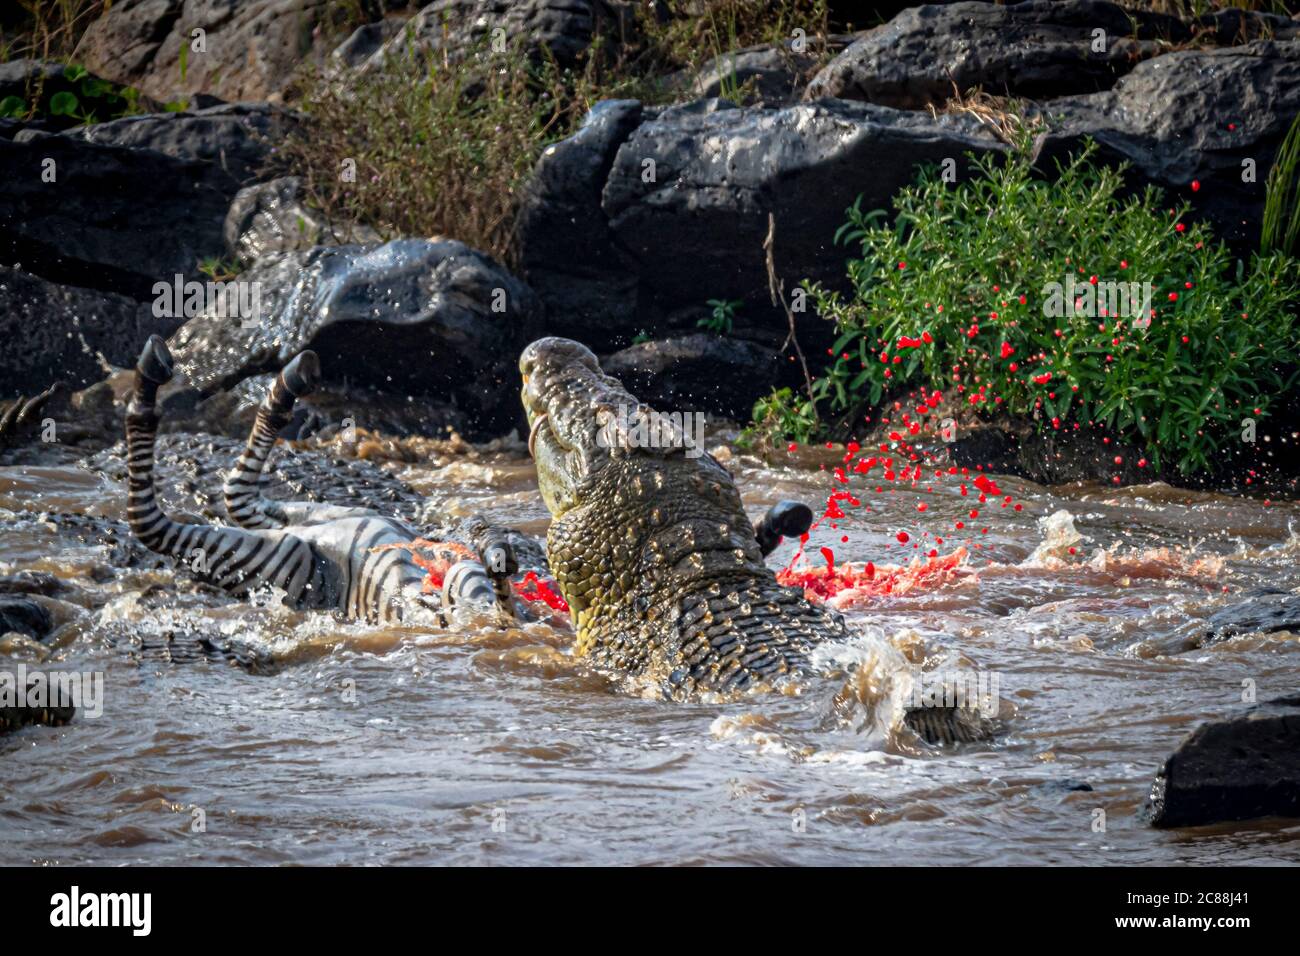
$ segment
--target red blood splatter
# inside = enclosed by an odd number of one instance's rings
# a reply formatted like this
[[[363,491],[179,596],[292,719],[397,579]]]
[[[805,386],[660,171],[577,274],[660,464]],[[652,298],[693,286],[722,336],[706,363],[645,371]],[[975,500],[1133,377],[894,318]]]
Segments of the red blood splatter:
[[[534,571],[528,571],[522,581],[513,583],[518,596],[531,602],[541,602],[558,611],[568,612],[570,608],[564,598],[552,590],[546,581],[542,580]]]

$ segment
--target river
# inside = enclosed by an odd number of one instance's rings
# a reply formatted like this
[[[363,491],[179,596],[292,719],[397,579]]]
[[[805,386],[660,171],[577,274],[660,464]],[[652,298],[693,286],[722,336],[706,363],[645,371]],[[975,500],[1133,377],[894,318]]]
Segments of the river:
[[[1300,822],[1258,822],[1185,831],[1154,831],[1138,814],[1157,768],[1183,735],[1202,721],[1238,710],[1251,688],[1261,701],[1295,691],[1300,641],[1286,633],[1196,647],[1205,616],[1260,587],[1300,588],[1300,506],[1148,485],[1044,487],[999,477],[1021,511],[992,502],[982,510],[961,574],[869,600],[845,610],[862,642],[837,651],[840,659],[866,658],[881,641],[913,660],[946,656],[997,676],[1005,729],[993,743],[941,751],[881,727],[870,676],[819,677],[795,691],[674,705],[634,692],[571,657],[567,632],[545,624],[459,633],[341,623],[327,615],[216,600],[169,571],[113,567],[110,553],[35,519],[46,510],[123,518],[123,485],[69,463],[0,468],[0,570],[45,569],[76,586],[50,666],[104,673],[104,714],[0,737],[0,863],[7,864],[735,864],[1262,864],[1300,861]],[[953,481],[882,491],[866,480],[849,482],[864,505],[816,528],[805,550],[815,565],[825,545],[842,561],[900,564],[967,516],[972,504]],[[540,535],[547,523],[530,460],[517,448],[391,466],[445,515],[476,511]],[[265,674],[218,663],[169,664],[130,653],[119,637],[171,631],[217,632],[258,645],[277,660]],[[736,455],[729,461],[753,516],[783,497],[823,507],[834,480],[817,468],[776,467]],[[787,540],[769,563],[785,567],[799,543]],[[898,544],[898,530],[911,528],[919,550]],[[34,658],[20,645],[0,665]]]

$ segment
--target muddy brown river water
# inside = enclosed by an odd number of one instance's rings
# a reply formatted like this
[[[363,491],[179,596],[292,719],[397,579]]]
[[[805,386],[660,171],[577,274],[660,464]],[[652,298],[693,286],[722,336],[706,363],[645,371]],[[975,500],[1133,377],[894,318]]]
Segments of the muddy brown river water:
[[[122,518],[124,489],[118,482],[71,465],[0,468],[0,571],[47,569],[75,586],[77,610],[60,632],[50,666],[104,673],[103,716],[0,737],[0,864],[447,864],[626,863],[995,864],[1300,863],[1300,822],[1269,821],[1184,831],[1153,831],[1138,815],[1158,764],[1195,724],[1240,709],[1245,688],[1262,700],[1296,691],[1300,640],[1286,633],[1195,647],[1205,616],[1260,587],[1300,588],[1300,506],[1149,486],[1044,488],[999,478],[1023,509],[987,507],[963,574],[938,585],[871,599],[846,611],[861,639],[831,655],[842,664],[858,660],[865,676],[820,676],[792,692],[675,705],[637,694],[571,657],[567,632],[544,624],[462,633],[344,624],[326,615],[210,600],[170,571],[115,568],[106,551],[35,519],[44,509]],[[998,677],[1006,730],[993,744],[933,751],[892,731],[872,667],[884,645],[912,658],[959,658]],[[833,547],[837,561],[898,563],[918,552],[897,542],[897,530],[950,532],[971,507],[954,482],[877,494],[863,482],[852,485],[866,506],[816,530],[806,550]],[[548,523],[526,455],[505,452],[395,469],[442,513],[483,513],[539,534]],[[280,664],[264,674],[216,663],[172,664],[138,658],[111,636],[179,629],[219,632],[266,649]],[[821,505],[832,486],[826,472],[773,467],[740,457],[730,460],[752,514],[790,496]],[[787,565],[798,542],[786,542],[770,563]],[[19,646],[0,665],[33,658]]]

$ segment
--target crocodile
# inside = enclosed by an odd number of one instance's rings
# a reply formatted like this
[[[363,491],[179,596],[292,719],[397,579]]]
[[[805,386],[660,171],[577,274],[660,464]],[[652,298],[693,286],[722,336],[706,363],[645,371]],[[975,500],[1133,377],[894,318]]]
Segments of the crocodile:
[[[599,667],[630,675],[645,675],[671,700],[706,692],[728,693],[775,686],[791,675],[808,673],[814,647],[851,637],[843,616],[809,600],[801,589],[781,585],[762,558],[771,545],[772,529],[751,526],[732,475],[711,455],[693,445],[672,420],[638,401],[617,379],[603,372],[594,353],[576,341],[551,336],[533,342],[521,354],[522,399],[541,495],[552,519],[546,538],[550,570],[569,607],[575,633],[575,652]],[[993,723],[972,708],[935,706],[908,710],[904,722],[928,741],[946,743],[986,738]]]

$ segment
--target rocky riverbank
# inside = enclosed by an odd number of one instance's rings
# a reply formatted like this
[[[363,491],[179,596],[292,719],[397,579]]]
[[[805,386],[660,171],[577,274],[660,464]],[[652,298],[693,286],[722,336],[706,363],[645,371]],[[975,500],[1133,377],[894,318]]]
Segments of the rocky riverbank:
[[[325,3],[259,6],[210,24],[198,3],[116,3],[84,32],[71,80],[59,64],[20,60],[0,65],[0,98],[83,90],[86,75],[139,90],[141,114],[86,125],[44,108],[0,121],[0,158],[13,174],[0,202],[0,361],[7,399],[38,392],[56,380],[84,390],[126,365],[149,333],[170,334],[184,373],[169,406],[175,427],[244,427],[234,396],[301,347],[322,353],[336,419],[407,433],[454,431],[483,440],[520,427],[512,365],[521,346],[540,333],[576,337],[601,351],[646,399],[747,421],[755,401],[776,387],[801,385],[798,344],[817,374],[835,330],[812,312],[789,313],[772,297],[772,271],[787,292],[803,280],[843,288],[845,251],[833,242],[850,204],[883,209],[923,164],[951,163],[961,177],[973,156],[1004,153],[1009,145],[989,113],[954,107],[953,96],[1021,97],[1042,121],[1032,151],[1044,175],[1086,137],[1099,143],[1103,160],[1128,162],[1132,189],[1153,185],[1183,198],[1243,255],[1258,243],[1268,169],[1300,105],[1300,23],[1275,15],[1227,9],[1190,21],[1101,2],[955,3],[885,11],[885,23],[851,32],[832,4],[831,33],[728,53],[678,82],[676,102],[598,101],[574,134],[546,148],[524,183],[509,247],[494,257],[448,237],[383,235],[367,225],[330,221],[276,155],[286,136],[309,120],[293,101],[295,77],[324,69],[344,87],[399,54],[470,59],[496,22],[510,43],[571,65],[641,42],[629,3],[440,2],[364,24],[332,47]],[[1045,481],[1111,477],[1116,469],[1089,441],[1056,441],[1036,422],[981,419],[954,451],[958,458]],[[1286,490],[1298,472],[1295,437],[1275,420],[1266,426],[1275,487]],[[257,289],[256,313],[232,320],[208,290],[214,278]],[[729,303],[728,329],[701,332],[708,300]],[[104,399],[101,386],[64,407],[72,418]],[[1211,483],[1237,484],[1238,467]],[[741,87],[740,104],[715,95]]]

